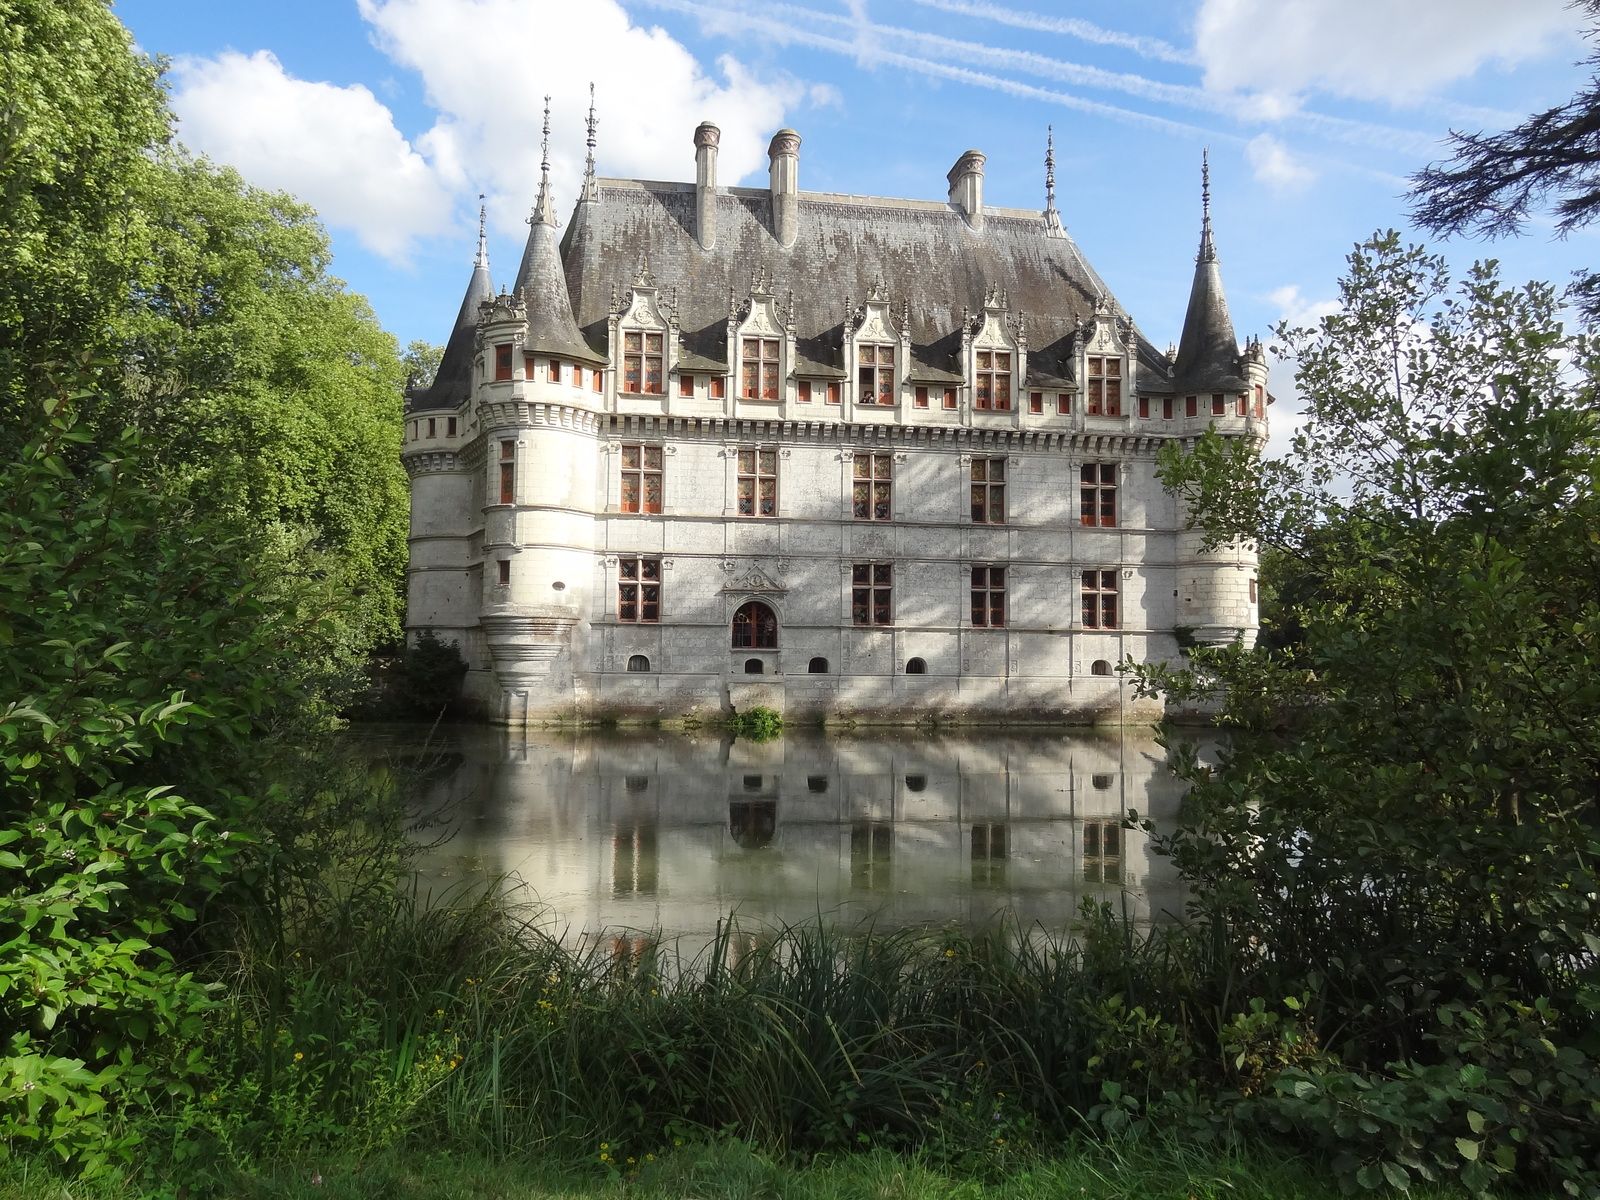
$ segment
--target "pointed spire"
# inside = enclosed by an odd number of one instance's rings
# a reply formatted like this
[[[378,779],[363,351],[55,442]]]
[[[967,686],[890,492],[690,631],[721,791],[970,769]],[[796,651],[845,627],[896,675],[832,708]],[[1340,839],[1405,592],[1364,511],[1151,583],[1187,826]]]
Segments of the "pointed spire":
[[[1208,155],[1202,155],[1202,235],[1188,307],[1174,365],[1174,378],[1178,388],[1196,392],[1235,392],[1244,390],[1247,386],[1240,373],[1240,351],[1224,293],[1211,227]]]
[[[475,260],[475,267],[488,268],[488,256],[486,236],[486,214],[485,193],[479,193],[480,206],[477,254]]]
[[[1046,178],[1046,206],[1043,216],[1047,234],[1051,236],[1064,236],[1064,231],[1060,215],[1056,207],[1055,194],[1055,165],[1053,149],[1053,126],[1047,126],[1047,152],[1045,158]]]
[[[529,219],[529,224],[545,224],[553,227],[557,224],[552,193],[550,185],[550,167],[548,149],[550,126],[550,97],[547,93],[545,97],[544,115],[541,148],[541,183],[533,212]]]
[[[584,202],[597,202],[599,197],[595,168],[596,127],[598,122],[595,113],[595,84],[590,82],[590,104],[586,124],[587,133],[586,138],[587,153],[582,192],[580,199]]]
[[[476,354],[475,340],[480,306],[494,298],[495,292],[490,274],[486,241],[486,208],[480,203],[479,237],[473,270],[458,314],[447,340],[433,382],[425,388],[407,389],[408,409],[459,407],[471,394],[473,361]]]
[[[1215,261],[1216,257],[1211,224],[1210,205],[1208,147],[1202,149],[1202,230],[1197,262]]]

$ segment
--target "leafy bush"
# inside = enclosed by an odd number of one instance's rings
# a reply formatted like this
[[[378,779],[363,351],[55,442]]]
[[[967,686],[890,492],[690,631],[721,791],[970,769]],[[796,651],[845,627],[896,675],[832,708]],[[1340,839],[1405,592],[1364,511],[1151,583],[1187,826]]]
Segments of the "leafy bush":
[[[757,742],[769,741],[781,735],[783,719],[779,712],[767,706],[754,706],[747,710],[734,713],[726,723],[738,738]]]

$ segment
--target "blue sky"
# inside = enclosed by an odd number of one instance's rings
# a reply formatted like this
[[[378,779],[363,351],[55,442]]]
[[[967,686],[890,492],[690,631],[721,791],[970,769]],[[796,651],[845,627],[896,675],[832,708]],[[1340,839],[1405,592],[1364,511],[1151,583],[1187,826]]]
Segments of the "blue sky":
[[[1214,222],[1225,282],[1239,335],[1265,334],[1279,318],[1313,315],[1330,300],[1349,247],[1378,228],[1406,228],[1405,176],[1439,155],[1448,128],[1497,128],[1567,99],[1585,76],[1576,14],[1557,0],[1157,0],[1127,6],[1039,0],[406,0],[119,0],[114,9],[145,51],[171,59],[169,82],[183,140],[261,185],[289,190],[317,207],[333,236],[336,272],[367,297],[398,339],[444,340],[471,269],[478,193],[488,193],[491,258],[498,284],[514,273],[537,178],[542,95],[552,94],[554,175],[564,219],[579,188],[589,82],[596,83],[600,174],[692,180],[694,125],[710,118],[724,129],[720,183],[765,184],[766,140],[784,124],[801,132],[800,188],[942,200],[947,169],[968,146],[987,154],[986,202],[1042,209],[1046,125],[1055,126],[1057,202],[1068,230],[1148,336],[1161,345],[1179,336],[1198,236],[1200,148],[1210,146]],[[1457,264],[1492,253],[1511,277],[1559,279],[1600,259],[1595,233],[1555,242],[1545,222],[1514,242],[1442,245]]]

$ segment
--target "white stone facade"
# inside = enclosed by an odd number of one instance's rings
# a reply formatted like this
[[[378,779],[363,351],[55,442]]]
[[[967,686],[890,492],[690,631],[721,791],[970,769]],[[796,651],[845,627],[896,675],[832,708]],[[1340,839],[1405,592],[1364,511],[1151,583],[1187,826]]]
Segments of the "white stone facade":
[[[1145,721],[1156,713],[1114,674],[1118,662],[1175,659],[1182,640],[1254,639],[1256,556],[1243,548],[1205,553],[1154,472],[1159,448],[1215,428],[1229,436],[1266,437],[1266,368],[1257,342],[1241,354],[1230,330],[1189,328],[1226,319],[1207,222],[1182,346],[1176,358],[1156,352],[1103,290],[1086,304],[1083,286],[1052,295],[1051,255],[1088,270],[1052,215],[991,209],[972,222],[953,178],[950,204],[792,193],[767,221],[728,227],[765,192],[589,179],[558,259],[544,190],[515,292],[491,295],[483,253],[436,386],[411,397],[403,453],[413,486],[408,629],[458,643],[469,664],[468,691],[499,722],[672,719],[767,705],[794,719],[1068,723]],[[886,220],[951,223],[965,254],[994,273],[958,318],[954,293],[935,311],[926,272],[900,287],[882,271],[907,245],[877,246],[859,231],[864,297],[801,294],[807,264],[791,260],[847,220],[869,231],[881,211]],[[799,137],[774,138],[775,187],[793,179]],[[616,208],[682,203],[679,223],[616,216]],[[722,289],[754,247],[766,257],[742,289]],[[721,206],[721,229],[710,248],[692,227]],[[588,277],[626,257],[639,263],[624,279]],[[1206,332],[1225,350],[1185,363]],[[951,293],[972,285],[972,272],[952,269]]]

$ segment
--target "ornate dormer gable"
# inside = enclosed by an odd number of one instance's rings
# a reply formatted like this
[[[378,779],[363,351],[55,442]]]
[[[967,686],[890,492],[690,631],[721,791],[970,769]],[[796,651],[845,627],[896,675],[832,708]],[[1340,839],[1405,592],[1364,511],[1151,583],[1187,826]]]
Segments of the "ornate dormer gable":
[[[1027,354],[1026,337],[1021,320],[1011,314],[1009,298],[1001,288],[986,289],[982,313],[968,315],[963,326],[963,362],[972,401],[971,408],[976,411],[1013,411],[1016,407],[1018,381],[1025,376]]]
[[[852,393],[854,405],[866,407],[893,407],[899,403],[902,384],[910,369],[909,303],[903,300],[900,314],[896,314],[880,280],[869,287],[866,301],[847,316],[844,326],[843,358],[847,378],[854,382]]]
[[[1121,417],[1130,411],[1137,367],[1137,340],[1131,322],[1112,311],[1103,297],[1098,298],[1094,311],[1081,324],[1074,346],[1074,368],[1083,383],[1083,412],[1089,416]]]
[[[681,354],[676,311],[662,299],[646,254],[641,259],[632,281],[618,304],[614,304],[608,326],[609,349],[618,395],[665,395],[668,380]]]
[[[752,278],[748,296],[737,304],[731,288],[727,343],[730,367],[734,374],[734,395],[740,400],[781,400],[786,398],[787,384],[795,359],[794,296],[790,293],[787,310],[781,307],[766,278],[759,275]]]

